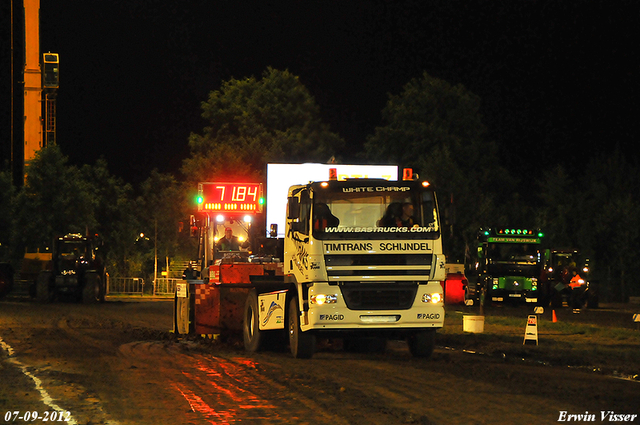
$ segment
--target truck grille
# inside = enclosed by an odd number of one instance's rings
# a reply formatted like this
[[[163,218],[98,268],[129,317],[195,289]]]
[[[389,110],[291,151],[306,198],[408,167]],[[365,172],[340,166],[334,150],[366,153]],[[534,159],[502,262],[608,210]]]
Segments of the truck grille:
[[[335,283],[343,281],[361,281],[365,280],[386,281],[395,281],[399,280],[410,281],[422,279],[427,280],[431,272],[432,254],[348,254],[346,255],[325,255],[325,261],[329,283]]]
[[[386,310],[409,309],[413,304],[417,292],[418,286],[415,282],[344,282],[339,285],[344,300],[348,308],[352,310]]]

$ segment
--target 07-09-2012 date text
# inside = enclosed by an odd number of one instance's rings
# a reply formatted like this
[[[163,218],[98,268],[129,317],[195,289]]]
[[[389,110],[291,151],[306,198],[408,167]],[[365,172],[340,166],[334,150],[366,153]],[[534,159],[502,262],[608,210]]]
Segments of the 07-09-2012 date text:
[[[4,415],[4,422],[14,422],[18,421],[25,422],[32,422],[36,421],[49,422],[68,422],[71,417],[70,411],[46,411],[42,412],[34,411],[27,411],[23,412],[15,410],[17,411],[7,411]]]

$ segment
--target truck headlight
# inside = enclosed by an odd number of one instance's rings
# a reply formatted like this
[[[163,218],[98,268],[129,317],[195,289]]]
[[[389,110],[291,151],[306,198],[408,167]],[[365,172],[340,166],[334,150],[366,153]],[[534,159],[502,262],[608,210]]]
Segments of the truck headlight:
[[[432,293],[430,294],[423,294],[422,298],[422,302],[425,303],[431,303],[436,304],[442,301],[442,295],[439,293]]]
[[[337,295],[335,294],[316,294],[318,295],[314,295],[310,296],[310,303],[313,304],[319,305],[328,304],[332,304],[337,302]]]

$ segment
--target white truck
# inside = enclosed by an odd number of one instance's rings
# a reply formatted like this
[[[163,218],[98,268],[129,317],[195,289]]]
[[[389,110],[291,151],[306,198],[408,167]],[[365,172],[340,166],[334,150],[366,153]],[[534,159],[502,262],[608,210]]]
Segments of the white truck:
[[[252,277],[242,316],[244,346],[249,351],[255,351],[277,344],[288,344],[295,358],[310,358],[316,350],[316,339],[320,337],[342,338],[350,342],[367,339],[404,339],[415,357],[430,357],[434,348],[436,330],[443,327],[445,314],[442,283],[446,275],[440,221],[435,192],[428,182],[413,180],[391,181],[383,179],[354,179],[338,180],[329,179],[291,186],[288,190],[282,275],[271,273]],[[277,234],[276,226],[272,226],[272,234]]]

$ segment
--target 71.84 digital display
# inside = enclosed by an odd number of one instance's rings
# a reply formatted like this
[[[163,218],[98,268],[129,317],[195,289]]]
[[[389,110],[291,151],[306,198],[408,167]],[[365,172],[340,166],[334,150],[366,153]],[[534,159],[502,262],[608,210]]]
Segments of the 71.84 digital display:
[[[262,193],[262,183],[226,183],[199,183],[198,188],[198,211],[229,213],[258,213],[262,211],[264,201]]]

